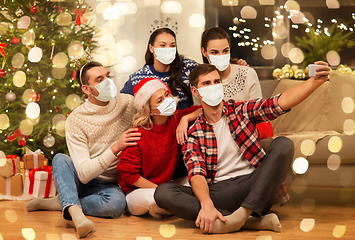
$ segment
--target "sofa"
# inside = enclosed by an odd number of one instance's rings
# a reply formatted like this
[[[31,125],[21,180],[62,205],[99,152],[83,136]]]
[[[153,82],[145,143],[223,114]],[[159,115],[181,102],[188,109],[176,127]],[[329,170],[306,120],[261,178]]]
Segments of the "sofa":
[[[295,166],[289,173],[285,181],[285,185],[291,187],[293,192],[301,192],[307,187],[316,187],[346,189],[350,189],[355,187],[355,112],[354,108],[355,90],[355,75],[332,71],[329,77],[329,81],[326,82],[314,92],[304,101],[289,112],[270,122],[274,129],[274,138],[278,136],[285,136],[291,139],[294,143],[295,148],[294,161]],[[280,80],[260,80],[263,97],[267,98],[283,92],[292,87],[302,83],[301,80],[282,79]],[[352,190],[348,191],[341,190],[340,194],[344,194],[343,198],[353,198]]]

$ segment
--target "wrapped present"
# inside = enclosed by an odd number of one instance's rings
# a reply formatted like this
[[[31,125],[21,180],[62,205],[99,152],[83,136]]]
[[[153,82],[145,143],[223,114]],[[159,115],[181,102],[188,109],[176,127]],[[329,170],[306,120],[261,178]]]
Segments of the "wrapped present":
[[[32,195],[37,198],[40,197],[51,197],[55,195],[56,191],[52,174],[52,168],[49,166],[44,166],[44,168],[40,168],[32,169],[33,170],[26,169],[25,177],[24,192]]]
[[[23,191],[22,190],[22,178],[21,174],[16,174],[16,175],[9,177],[4,177],[0,176],[0,194],[10,196],[21,196]]]
[[[39,149],[34,152],[33,152],[27,148],[26,149],[26,153],[24,156],[24,160],[25,168],[28,169],[34,169],[39,167],[43,168],[44,167],[44,163],[46,160],[45,156],[43,155],[41,150]]]
[[[8,177],[21,173],[20,166],[20,157],[19,157],[16,155],[8,155],[7,157],[6,155],[5,165],[0,166],[0,176],[7,177]]]

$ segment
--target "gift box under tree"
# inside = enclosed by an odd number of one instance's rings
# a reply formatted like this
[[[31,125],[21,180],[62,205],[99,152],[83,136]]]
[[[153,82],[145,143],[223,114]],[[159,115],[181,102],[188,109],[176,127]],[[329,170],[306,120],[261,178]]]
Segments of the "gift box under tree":
[[[38,168],[30,170],[27,169],[25,175],[24,193],[30,194],[37,198],[42,197],[53,197],[56,193],[56,189],[54,183],[51,166],[44,166],[44,168]]]
[[[9,177],[4,177],[0,176],[0,194],[10,196],[21,196],[23,191],[22,184],[22,178],[21,174],[16,174],[16,175]]]
[[[42,168],[44,167],[46,159],[41,150],[39,149],[34,152],[33,152],[27,148],[26,149],[26,153],[23,157],[25,168],[26,169],[34,169],[39,167]]]
[[[15,175],[19,173],[21,173],[20,166],[20,157],[19,157],[16,155],[10,155],[6,156],[6,159],[2,159],[3,161],[0,165],[0,176],[5,177],[10,177]]]

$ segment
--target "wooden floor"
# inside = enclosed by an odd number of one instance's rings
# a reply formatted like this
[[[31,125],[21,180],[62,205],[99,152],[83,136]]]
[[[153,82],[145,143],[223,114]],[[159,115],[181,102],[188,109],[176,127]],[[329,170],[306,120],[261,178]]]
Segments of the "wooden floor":
[[[169,217],[162,220],[156,220],[148,216],[138,217],[124,215],[117,219],[106,219],[89,217],[95,224],[95,230],[88,235],[86,239],[124,239],[141,240],[174,239],[178,240],[215,239],[237,239],[270,240],[285,239],[289,240],[298,239],[306,240],[311,239],[355,239],[355,191],[351,190],[348,191],[346,200],[339,200],[338,191],[323,191],[322,195],[317,194],[314,189],[299,195],[294,195],[292,203],[284,207],[275,206],[272,210],[278,214],[282,225],[281,234],[269,231],[243,231],[235,233],[219,235],[205,235],[190,222],[174,217]],[[77,239],[72,223],[63,219],[60,211],[49,211],[25,212],[26,201],[0,201],[0,240],[34,239],[45,240],[68,240]]]

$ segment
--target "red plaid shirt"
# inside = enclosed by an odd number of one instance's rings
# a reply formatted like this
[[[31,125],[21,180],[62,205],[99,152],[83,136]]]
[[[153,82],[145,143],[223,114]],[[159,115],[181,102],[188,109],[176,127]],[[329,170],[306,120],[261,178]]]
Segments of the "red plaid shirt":
[[[244,156],[250,163],[256,167],[260,165],[266,154],[260,145],[255,129],[256,123],[272,120],[287,112],[282,109],[278,104],[280,94],[268,99],[257,99],[246,102],[236,102],[233,100],[223,101],[223,112],[226,116],[231,134]],[[208,184],[212,183],[216,175],[218,154],[217,151],[217,141],[213,131],[213,128],[207,121],[203,113],[201,114],[192,125],[188,132],[188,138],[182,149],[185,164],[188,170],[189,181],[193,175],[200,175],[205,176]],[[275,198],[283,205],[291,201],[284,184]]]

